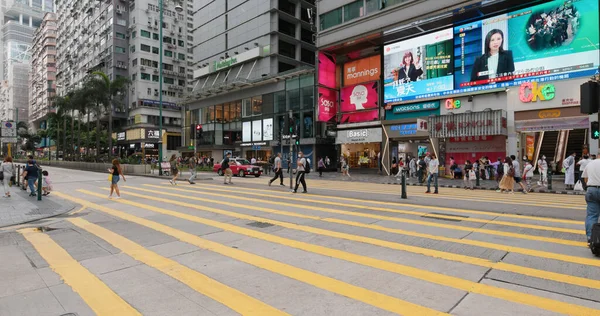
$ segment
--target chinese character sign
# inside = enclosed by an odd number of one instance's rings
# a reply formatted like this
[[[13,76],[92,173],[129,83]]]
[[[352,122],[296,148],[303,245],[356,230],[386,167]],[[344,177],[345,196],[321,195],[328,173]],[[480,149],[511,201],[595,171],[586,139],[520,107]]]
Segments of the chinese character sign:
[[[330,89],[319,87],[318,90],[318,121],[326,122],[331,120],[336,117],[337,111],[337,91]]]

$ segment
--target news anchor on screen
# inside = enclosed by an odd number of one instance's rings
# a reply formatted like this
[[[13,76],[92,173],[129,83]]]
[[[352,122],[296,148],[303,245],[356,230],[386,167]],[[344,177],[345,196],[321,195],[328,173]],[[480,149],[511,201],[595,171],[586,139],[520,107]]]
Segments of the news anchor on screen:
[[[485,39],[485,50],[484,54],[475,60],[471,74],[471,81],[484,80],[495,78],[504,73],[512,74],[515,69],[512,51],[508,50],[504,50],[503,46],[504,42],[504,35],[502,31],[498,29],[492,29],[487,35]]]
[[[394,81],[398,82],[399,81],[404,83],[417,81],[417,78],[423,74],[423,70],[421,69],[421,65],[419,64],[420,58],[417,59],[416,64],[414,60],[412,52],[409,51],[404,54],[402,63],[399,68],[393,69],[392,73],[394,77]]]

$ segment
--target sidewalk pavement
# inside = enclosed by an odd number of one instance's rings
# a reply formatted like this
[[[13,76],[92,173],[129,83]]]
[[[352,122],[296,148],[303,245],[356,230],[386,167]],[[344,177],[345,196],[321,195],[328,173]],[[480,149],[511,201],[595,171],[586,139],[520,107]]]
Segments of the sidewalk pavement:
[[[29,222],[59,215],[63,214],[72,210],[77,206],[73,203],[50,196],[41,198],[43,200],[38,202],[37,197],[29,197],[27,191],[20,190],[17,186],[13,186],[11,190],[11,198],[0,197],[0,228]]]
[[[362,170],[358,173],[354,173],[350,170],[351,178],[346,177],[342,177],[341,173],[337,172],[329,172],[323,173],[323,177],[319,177],[318,172],[311,172],[310,175],[311,180],[338,180],[354,182],[375,183],[382,184],[401,185],[401,177],[397,178],[393,176],[381,175],[376,174],[376,170],[368,173]],[[531,182],[531,192],[544,193],[567,194],[583,195],[586,192],[567,190],[564,181],[563,175],[553,176],[552,187],[552,191],[546,187],[537,185],[538,176],[537,174]],[[462,188],[465,186],[463,179],[452,179],[441,177],[438,180],[438,186],[442,188]],[[498,183],[494,180],[480,180],[480,185],[475,187],[475,180],[473,183],[475,189],[488,190],[496,190]],[[426,186],[426,181],[420,184],[415,177],[406,179],[407,185],[414,186]],[[515,183],[515,191],[522,191],[519,186]]]

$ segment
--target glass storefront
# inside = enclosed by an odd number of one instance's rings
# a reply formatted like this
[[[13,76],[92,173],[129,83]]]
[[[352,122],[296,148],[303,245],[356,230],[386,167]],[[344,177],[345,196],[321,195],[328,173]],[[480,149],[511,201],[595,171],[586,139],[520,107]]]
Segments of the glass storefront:
[[[377,154],[381,151],[381,143],[362,143],[360,144],[342,144],[341,149],[344,156],[348,161],[350,165],[350,168],[378,168],[377,158]]]

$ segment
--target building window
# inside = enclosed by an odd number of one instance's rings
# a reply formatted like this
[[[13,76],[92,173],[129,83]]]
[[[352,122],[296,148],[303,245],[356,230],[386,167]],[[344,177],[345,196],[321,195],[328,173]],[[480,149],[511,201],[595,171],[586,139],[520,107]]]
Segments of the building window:
[[[285,34],[289,36],[294,37],[296,36],[296,25],[292,23],[286,21],[280,18],[278,22],[278,28],[280,33]]]
[[[296,58],[296,46],[287,42],[279,40],[279,54],[294,59]]]
[[[159,40],[159,34],[155,33],[151,34],[153,35],[153,39],[155,40]]]
[[[382,1],[380,0],[366,0],[366,14],[370,14],[374,12],[379,11],[382,7]]]
[[[340,24],[342,23],[342,8],[339,8],[321,15],[320,16],[320,29],[323,30],[327,29]]]
[[[141,48],[140,46],[141,51],[150,52],[150,46],[143,44],[141,44]]]
[[[137,34],[137,31],[133,31],[132,34],[132,38],[136,38]]]
[[[143,80],[151,80],[151,75],[146,73],[140,73],[140,78]]]
[[[115,52],[118,53],[125,53],[126,51],[124,47],[115,46]]]
[[[116,33],[116,37],[121,39],[125,39],[125,34],[117,32]]]
[[[162,82],[169,84],[174,84],[175,80],[172,78],[167,77],[163,77],[164,79],[164,81]]]
[[[257,96],[252,98],[252,114],[253,116],[262,114],[262,106],[263,100],[262,96]]]
[[[168,57],[172,57],[173,56],[173,52],[169,50],[164,50],[164,56]]]
[[[312,64],[310,65],[315,65],[315,52],[311,50],[304,48],[302,48],[301,51],[301,61],[307,63]]]
[[[136,58],[132,60],[132,66],[136,66],[137,64],[137,58]]]
[[[131,45],[130,48],[130,52],[133,53],[135,52],[135,45]]]
[[[179,79],[178,81],[178,85],[181,86],[185,86],[185,80]]]
[[[152,53],[157,54],[159,54],[159,48],[157,47],[152,47]]]
[[[185,67],[179,67],[179,73],[185,73],[185,69],[186,71]]]
[[[137,74],[133,73],[135,74],[132,74],[131,79],[133,81],[135,81],[137,78]]]
[[[178,53],[178,59],[181,60],[185,60],[185,54],[181,53]]]
[[[364,15],[364,2],[363,0],[359,0],[344,6],[344,17],[343,22],[347,22],[356,18],[360,17]]]
[[[157,82],[159,82],[159,76],[157,75],[152,75],[152,81]]]
[[[178,46],[183,47],[184,47],[184,43],[185,44],[183,40],[178,40]]]
[[[172,64],[169,64],[163,63],[163,69],[171,71],[175,70],[174,69]]]
[[[141,36],[144,37],[149,38],[151,37],[151,33],[145,30],[141,30],[140,33]]]

